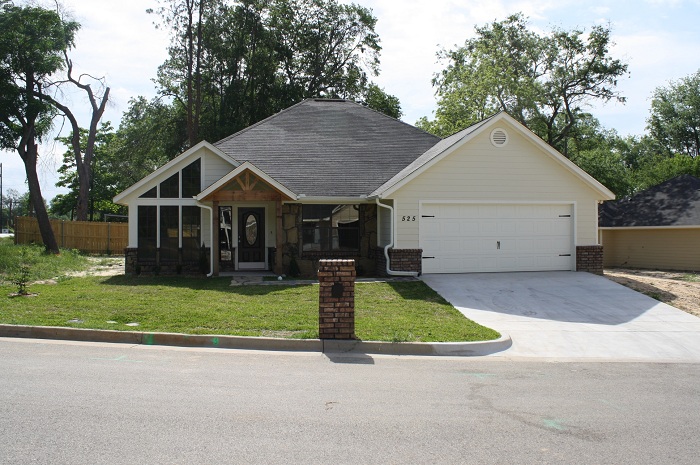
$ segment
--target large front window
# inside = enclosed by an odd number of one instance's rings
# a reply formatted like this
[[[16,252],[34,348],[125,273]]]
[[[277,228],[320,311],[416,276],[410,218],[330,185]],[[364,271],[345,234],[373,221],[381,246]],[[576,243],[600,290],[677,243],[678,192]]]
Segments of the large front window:
[[[340,251],[357,252],[359,248],[359,205],[326,205],[302,205],[302,251]]]
[[[161,260],[176,261],[178,257],[179,239],[179,206],[160,206],[160,256]]]
[[[153,206],[138,206],[138,253],[139,259],[156,259],[157,235],[157,207]]]

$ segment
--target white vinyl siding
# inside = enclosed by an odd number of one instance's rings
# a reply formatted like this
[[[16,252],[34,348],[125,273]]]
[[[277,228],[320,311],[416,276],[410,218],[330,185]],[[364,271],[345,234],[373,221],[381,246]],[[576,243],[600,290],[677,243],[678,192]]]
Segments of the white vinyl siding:
[[[215,183],[225,175],[235,168],[234,164],[228,162],[217,155],[206,149],[203,149],[203,165],[202,167],[204,174],[202,189],[203,190]]]
[[[576,245],[597,245],[597,202],[600,195],[579,178],[536,145],[509,126],[504,124],[509,136],[509,142],[505,147],[495,148],[489,140],[488,130],[457,149],[410,181],[390,196],[396,201],[397,235],[396,248],[406,249],[419,247],[420,202],[457,201],[504,203],[515,202],[545,203],[550,202],[574,204],[575,225],[574,236]],[[419,221],[401,221],[402,218],[412,218],[415,216]]]
[[[391,243],[392,227],[391,211],[386,208],[377,206],[377,210],[378,238],[378,246],[383,247]],[[393,206],[393,202],[381,202],[387,205]]]

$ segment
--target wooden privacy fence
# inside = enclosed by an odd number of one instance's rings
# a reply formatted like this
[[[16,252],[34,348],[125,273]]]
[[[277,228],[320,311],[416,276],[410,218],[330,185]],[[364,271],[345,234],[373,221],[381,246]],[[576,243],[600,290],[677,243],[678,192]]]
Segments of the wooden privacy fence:
[[[128,223],[89,222],[54,220],[50,220],[59,247],[79,250],[85,253],[106,254],[123,254],[128,242]],[[43,243],[36,218],[30,217],[17,217],[15,225],[15,244]]]

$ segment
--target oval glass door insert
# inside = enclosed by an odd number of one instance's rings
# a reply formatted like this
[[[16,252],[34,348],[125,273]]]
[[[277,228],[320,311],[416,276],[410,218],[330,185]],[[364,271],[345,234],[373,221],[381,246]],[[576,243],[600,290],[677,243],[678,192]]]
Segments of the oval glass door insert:
[[[245,224],[246,230],[246,241],[248,245],[252,246],[256,244],[258,234],[257,221],[255,215],[249,214],[246,218]]]

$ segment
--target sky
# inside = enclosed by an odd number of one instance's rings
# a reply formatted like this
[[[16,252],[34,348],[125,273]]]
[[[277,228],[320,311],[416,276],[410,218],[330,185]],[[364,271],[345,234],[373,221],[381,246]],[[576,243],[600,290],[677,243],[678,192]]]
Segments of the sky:
[[[627,99],[626,104],[610,103],[588,109],[607,129],[614,129],[621,135],[640,135],[644,133],[652,91],[700,70],[700,0],[617,0],[613,1],[579,0],[359,0],[340,2],[355,3],[370,8],[378,19],[376,29],[382,44],[380,75],[373,80],[387,92],[398,97],[404,114],[402,120],[413,125],[422,116],[432,117],[437,103],[430,79],[444,66],[437,61],[436,53],[443,48],[452,50],[474,36],[474,28],[519,12],[528,17],[532,29],[544,34],[555,27],[567,30],[578,28],[590,31],[593,25],[610,25],[615,45],[611,48],[610,55],[629,63],[629,75],[619,79],[618,89]],[[157,68],[167,57],[168,32],[154,28],[155,17],[146,13],[147,8],[157,7],[157,0],[62,0],[65,7],[82,26],[77,36],[76,47],[70,52],[76,75],[82,72],[104,77],[111,90],[111,101],[103,118],[117,128],[130,98],[142,95],[150,99],[157,94],[153,83]],[[55,187],[65,147],[49,140],[41,146],[39,173],[44,197],[49,200],[65,190]],[[17,153],[1,152],[3,190],[14,189],[22,193],[27,191],[23,165]],[[82,126],[87,128],[89,119],[89,104],[84,96],[66,95]],[[67,125],[62,134],[69,134]]]

